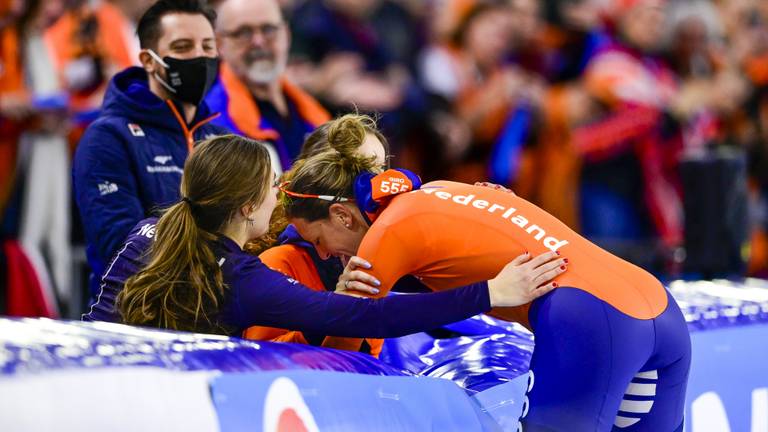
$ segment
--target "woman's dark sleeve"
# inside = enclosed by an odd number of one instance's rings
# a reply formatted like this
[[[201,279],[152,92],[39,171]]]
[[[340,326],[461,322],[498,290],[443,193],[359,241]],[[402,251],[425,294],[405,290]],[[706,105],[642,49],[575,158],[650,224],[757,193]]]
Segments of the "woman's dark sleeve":
[[[432,291],[428,286],[423,283],[417,278],[411,275],[406,275],[398,280],[392,288],[392,292],[405,293],[427,293]]]
[[[487,283],[483,282],[452,290],[423,294],[389,296],[381,299],[360,298],[326,292],[314,291],[285,276],[266,267],[263,263],[255,259],[236,271],[238,280],[230,284],[233,304],[228,309],[235,313],[234,324],[241,328],[259,325],[345,337],[391,338],[432,329],[488,311],[491,307]]]

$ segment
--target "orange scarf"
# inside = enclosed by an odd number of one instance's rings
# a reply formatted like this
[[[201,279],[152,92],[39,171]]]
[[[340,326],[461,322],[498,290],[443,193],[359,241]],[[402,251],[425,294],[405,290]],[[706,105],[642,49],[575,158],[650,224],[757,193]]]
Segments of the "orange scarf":
[[[222,64],[220,78],[229,99],[227,110],[229,116],[236,127],[250,138],[273,141],[279,139],[278,133],[274,130],[261,128],[261,116],[260,111],[247,86],[238,78],[227,64]],[[280,84],[284,93],[289,100],[294,103],[302,119],[316,127],[330,120],[330,115],[314,98],[286,79],[282,77]]]

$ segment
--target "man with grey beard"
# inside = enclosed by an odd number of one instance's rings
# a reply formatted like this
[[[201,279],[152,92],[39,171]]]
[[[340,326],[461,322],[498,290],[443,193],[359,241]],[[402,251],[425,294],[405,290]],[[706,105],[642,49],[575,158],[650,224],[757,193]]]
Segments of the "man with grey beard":
[[[290,43],[290,32],[276,0],[225,0],[218,3],[217,38],[222,64],[218,81],[205,99],[208,104],[223,115],[215,122],[239,134],[270,143],[273,163],[276,173],[288,169],[299,153],[306,135],[319,125],[331,119],[320,103],[284,77]]]

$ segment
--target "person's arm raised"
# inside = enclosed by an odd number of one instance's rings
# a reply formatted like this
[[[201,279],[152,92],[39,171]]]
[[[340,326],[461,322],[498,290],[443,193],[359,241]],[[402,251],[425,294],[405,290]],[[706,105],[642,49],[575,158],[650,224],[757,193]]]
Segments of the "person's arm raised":
[[[528,252],[517,257],[509,263],[498,273],[496,277],[488,281],[491,304],[494,307],[510,307],[526,304],[547,293],[557,287],[557,283],[551,281],[567,270],[568,259],[562,257],[556,252],[547,252],[532,258]],[[372,269],[371,264],[359,257],[352,257],[339,279],[336,292],[349,295],[364,294],[378,294],[380,283],[376,278],[357,268]]]

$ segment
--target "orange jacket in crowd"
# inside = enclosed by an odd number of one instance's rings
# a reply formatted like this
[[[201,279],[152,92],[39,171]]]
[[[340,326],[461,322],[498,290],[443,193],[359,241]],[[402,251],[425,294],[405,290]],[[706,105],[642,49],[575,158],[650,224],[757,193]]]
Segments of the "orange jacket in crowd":
[[[87,94],[73,92],[70,96],[70,105],[75,112],[95,109],[101,106],[102,96],[112,74],[138,63],[138,59],[132,51],[133,26],[120,10],[103,0],[94,8],[87,5],[80,8],[68,11],[51,26],[44,34],[45,43],[52,54],[54,65],[62,83],[66,83],[65,75],[67,67],[84,56],[101,56],[105,75],[100,86]],[[85,20],[95,18],[97,29],[92,40],[84,40],[80,33]]]

